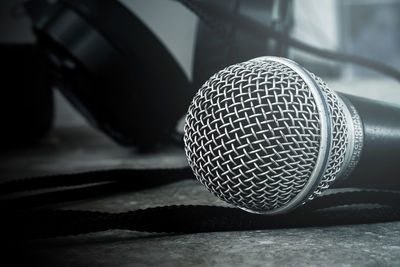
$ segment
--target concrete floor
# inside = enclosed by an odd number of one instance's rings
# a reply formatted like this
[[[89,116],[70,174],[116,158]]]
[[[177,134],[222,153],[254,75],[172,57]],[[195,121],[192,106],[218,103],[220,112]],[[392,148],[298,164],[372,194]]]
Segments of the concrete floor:
[[[209,233],[178,235],[153,234],[118,230],[68,237],[29,241],[14,247],[16,253],[31,265],[46,266],[209,266],[336,266],[400,266],[400,222],[376,224],[252,231]],[[61,98],[56,95],[57,109],[55,128],[42,142],[34,147],[12,151],[0,155],[0,173],[3,180],[46,174],[65,173],[97,169],[126,168],[183,167],[187,163],[182,148],[164,147],[153,153],[141,154],[131,149],[121,148],[90,127],[66,105]],[[202,204],[223,205],[194,180],[187,180],[160,187],[132,193],[123,193],[71,203],[61,207],[71,209],[80,209],[117,212],[162,205],[181,204]]]

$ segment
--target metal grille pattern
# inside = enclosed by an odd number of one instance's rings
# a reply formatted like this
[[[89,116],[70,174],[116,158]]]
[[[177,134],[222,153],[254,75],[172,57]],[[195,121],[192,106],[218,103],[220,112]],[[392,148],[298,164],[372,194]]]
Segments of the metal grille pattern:
[[[348,145],[348,123],[343,110],[344,109],[344,105],[335,92],[329,88],[323,80],[311,72],[310,74],[322,91],[326,103],[328,107],[329,113],[331,119],[332,137],[332,142],[327,167],[321,180],[314,192],[310,195],[309,200],[313,199],[315,196],[319,195],[330,186],[335,179],[343,164]],[[266,66],[271,62],[265,57],[260,57],[251,60],[246,64],[256,64]]]
[[[342,166],[344,161],[345,155],[348,145],[348,123],[345,115],[343,110],[344,106],[343,102],[340,101],[336,93],[330,89],[322,79],[312,73],[310,73],[319,86],[321,88],[328,106],[332,124],[332,144],[330,154],[328,161],[328,165],[324,173],[324,175],[316,190],[314,192],[308,199],[312,199],[316,196],[322,193],[325,189],[329,188],[330,184],[334,181]]]
[[[198,180],[208,188],[211,192],[227,202],[252,211],[267,211],[282,207],[295,197],[303,188],[314,169],[320,146],[320,124],[318,110],[313,96],[307,85],[298,74],[284,64],[270,61],[261,63],[250,61],[228,67],[211,77],[202,87],[195,96],[187,114],[184,139],[188,160]]]

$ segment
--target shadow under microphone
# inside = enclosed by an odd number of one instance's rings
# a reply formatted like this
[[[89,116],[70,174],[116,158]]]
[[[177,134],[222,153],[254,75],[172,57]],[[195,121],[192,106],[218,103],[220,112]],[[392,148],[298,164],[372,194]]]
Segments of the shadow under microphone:
[[[353,187],[383,189],[400,189],[400,179],[396,178],[400,171],[397,155],[400,151],[400,108],[360,97],[334,92],[321,79],[289,59],[274,57],[261,57],[230,66],[213,75],[199,90],[190,105],[186,119],[184,142],[189,164],[198,180],[213,194],[225,201],[249,212],[264,214],[279,214],[288,212],[314,198],[329,188]]]

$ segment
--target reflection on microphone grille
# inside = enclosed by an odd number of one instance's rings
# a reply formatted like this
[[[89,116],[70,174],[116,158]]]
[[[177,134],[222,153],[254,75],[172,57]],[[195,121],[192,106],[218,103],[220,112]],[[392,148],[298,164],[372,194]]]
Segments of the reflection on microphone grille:
[[[307,188],[313,187],[302,203],[319,194],[330,185],[340,171],[346,152],[348,132],[346,118],[343,113],[343,105],[336,94],[328,88],[322,80],[307,72],[308,76],[314,78],[314,84],[310,85],[296,70],[288,66],[283,59],[277,60],[268,56],[230,66],[213,75],[201,88],[192,101],[186,119],[184,140],[187,157],[197,179],[219,198],[248,211],[260,213],[269,213],[278,209],[283,209]],[[317,184],[308,186],[310,178],[319,176]],[[328,130],[324,129],[322,119],[328,118]],[[309,86],[315,86],[322,92],[319,96]],[[324,132],[328,134],[327,144],[323,144]],[[325,104],[325,115],[321,103]],[[317,169],[323,171],[318,174]]]

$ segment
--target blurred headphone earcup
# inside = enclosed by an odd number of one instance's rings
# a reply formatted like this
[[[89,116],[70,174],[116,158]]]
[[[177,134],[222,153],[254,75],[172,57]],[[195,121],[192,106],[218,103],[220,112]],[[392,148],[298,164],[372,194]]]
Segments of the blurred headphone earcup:
[[[62,0],[49,7],[47,12],[42,13],[35,23],[35,30],[42,48],[47,54],[57,76],[62,78],[60,87],[64,93],[78,109],[98,127],[121,144],[141,146],[150,146],[154,143],[168,139],[170,134],[174,131],[178,120],[185,112],[193,93],[189,82],[181,68],[169,52],[153,33],[132,13],[118,1],[70,0]]]

